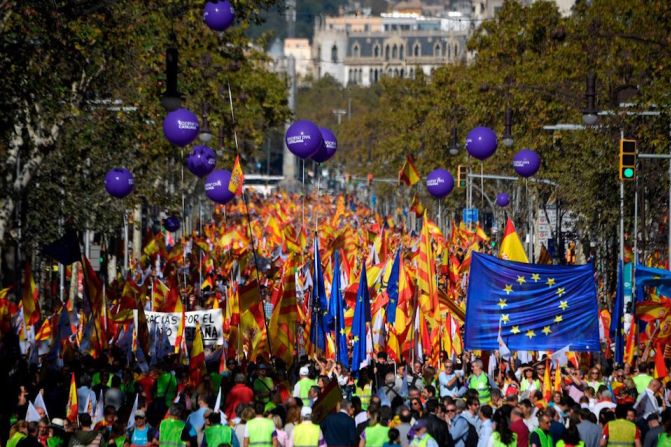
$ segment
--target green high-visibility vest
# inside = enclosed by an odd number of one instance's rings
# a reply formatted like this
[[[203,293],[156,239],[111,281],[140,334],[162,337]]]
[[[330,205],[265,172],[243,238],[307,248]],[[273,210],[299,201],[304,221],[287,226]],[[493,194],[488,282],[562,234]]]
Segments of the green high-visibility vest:
[[[665,433],[660,433],[658,436],[657,447],[671,447],[671,436]]]
[[[219,447],[220,444],[226,444],[231,445],[233,431],[230,427],[219,424],[207,427],[204,431],[204,436],[208,447]]]
[[[12,436],[7,442],[6,446],[9,447],[16,447],[16,446],[20,440],[26,437],[27,436],[23,433],[21,432],[17,432],[12,435]]]
[[[434,439],[427,432],[424,437],[418,442],[416,437],[415,437],[411,443],[411,447],[426,447],[429,441],[430,440]]]
[[[514,432],[513,434],[513,439],[510,444],[505,444],[501,441],[500,434],[496,431],[492,433],[492,437],[494,442],[494,447],[516,447],[517,445],[517,436]]]
[[[489,383],[489,377],[484,373],[482,373],[478,376],[472,375],[469,379],[469,388],[474,389],[478,391],[480,403],[483,404],[488,403],[491,397],[491,391]]]
[[[166,405],[170,406],[176,395],[177,385],[176,377],[169,373],[166,372],[159,376],[156,383],[156,397],[164,397]]]
[[[545,433],[542,429],[538,428],[532,432],[537,434],[539,438],[541,443],[541,447],[553,447],[553,441],[550,435]]]
[[[305,422],[295,426],[293,433],[293,443],[294,447],[317,447],[319,444],[320,430],[320,426],[311,422],[305,423]]]
[[[366,384],[363,388],[357,386],[355,390],[355,395],[359,397],[361,401],[361,406],[363,410],[367,410],[370,403],[372,392],[372,388],[370,384]]]
[[[608,440],[607,445],[610,447],[614,446],[617,447],[627,447],[635,445],[636,430],[637,428],[635,424],[625,419],[616,419],[616,420],[608,422],[607,426],[608,428]]]
[[[262,447],[271,447],[272,445],[273,432],[275,431],[275,426],[272,420],[260,417],[257,417],[247,422],[247,431],[249,435],[249,446]]]
[[[368,447],[382,447],[388,440],[388,434],[389,428],[379,424],[373,425],[375,426],[365,428],[365,445]]]
[[[307,401],[310,388],[316,384],[317,383],[313,380],[308,378],[303,378],[298,381],[299,387],[299,398],[304,401]]]
[[[181,438],[182,437],[182,433],[186,425],[183,421],[173,418],[169,418],[162,421],[159,427],[159,447],[183,447],[184,443]]]
[[[47,447],[59,447],[63,445],[64,441],[63,439],[57,436],[54,436],[47,439]]]

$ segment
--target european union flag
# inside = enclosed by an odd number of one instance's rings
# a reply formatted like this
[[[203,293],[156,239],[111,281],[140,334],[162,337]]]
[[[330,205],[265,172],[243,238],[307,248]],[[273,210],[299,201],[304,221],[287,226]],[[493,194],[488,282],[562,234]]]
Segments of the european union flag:
[[[500,348],[497,339],[501,324],[501,338],[511,350],[550,350],[555,351],[568,346],[571,351],[599,351],[598,308],[593,268],[592,264],[577,266],[561,266],[529,264],[507,261],[479,253],[473,253],[470,270],[465,327],[465,349],[470,350],[480,349],[493,350]]]
[[[645,287],[653,287],[657,288],[657,293],[664,296],[671,296],[671,272],[669,271],[645,266],[637,263],[635,271],[636,297],[636,301],[643,301],[645,298]]]

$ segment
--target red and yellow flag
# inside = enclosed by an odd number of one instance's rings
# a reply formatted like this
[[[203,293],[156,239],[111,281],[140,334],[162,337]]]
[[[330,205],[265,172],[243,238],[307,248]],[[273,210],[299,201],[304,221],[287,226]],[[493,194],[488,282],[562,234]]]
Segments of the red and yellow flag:
[[[424,217],[424,223],[421,231],[417,267],[417,281],[420,297],[420,307],[425,315],[432,319],[432,323],[440,321],[440,310],[436,280],[436,268],[434,255],[431,240],[431,236],[429,230],[428,219],[425,212]]]
[[[420,181],[420,177],[417,169],[414,164],[414,161],[412,155],[407,155],[406,159],[399,173],[398,180],[399,178],[399,184],[403,183],[408,186],[412,186]]]
[[[630,326],[629,332],[627,335],[624,354],[624,360],[623,358],[625,364],[633,365],[633,361],[636,349],[636,334],[637,326],[635,318]]]
[[[654,359],[655,367],[655,377],[661,380],[665,378],[668,374],[668,370],[665,363],[664,355],[664,351],[661,343],[656,343],[655,350],[655,355]]]
[[[528,263],[529,261],[515,228],[512,220],[508,217],[500,250],[500,258],[507,260]]]
[[[550,378],[550,365],[549,358],[546,358],[546,362],[543,381],[543,396],[546,403],[551,402],[552,396],[552,390],[553,392],[552,384]]]
[[[199,384],[206,371],[205,362],[204,346],[202,336],[200,324],[197,324],[195,330],[195,334],[191,349],[189,365],[189,374],[191,382],[194,385]]]
[[[414,212],[417,217],[421,217],[425,212],[425,208],[421,202],[419,200],[415,194],[412,201],[410,206],[410,210]]]
[[[77,421],[78,415],[78,406],[77,391],[74,371],[71,375],[71,380],[66,411],[66,415],[67,419],[73,423]]]
[[[244,174],[241,167],[240,161],[240,157],[241,156],[237,155],[235,160],[230,179],[228,187],[230,192],[235,193],[236,196],[240,196],[242,193],[242,189],[244,182]]]
[[[51,322],[49,318],[45,319],[37,333],[35,335],[35,341],[49,341],[52,336],[52,329]]]
[[[37,324],[40,319],[39,296],[39,292],[36,286],[30,265],[26,264],[24,271],[22,301],[24,316],[26,327]]]

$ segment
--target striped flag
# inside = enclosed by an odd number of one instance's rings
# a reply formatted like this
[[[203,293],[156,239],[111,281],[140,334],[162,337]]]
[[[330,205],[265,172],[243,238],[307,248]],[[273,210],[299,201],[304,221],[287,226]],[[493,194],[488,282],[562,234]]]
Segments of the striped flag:
[[[24,271],[22,300],[24,319],[26,327],[37,324],[40,319],[39,292],[36,286],[30,265],[26,264]]]
[[[507,220],[503,238],[500,249],[500,258],[510,261],[514,261],[528,263],[529,261],[512,221],[509,217]]]
[[[74,423],[78,420],[78,404],[77,391],[74,371],[71,375],[71,380],[69,392],[68,397],[68,401],[66,409],[66,416],[68,420]]]
[[[202,378],[204,375],[206,370],[205,365],[205,360],[204,347],[200,324],[197,324],[195,330],[195,334],[190,354],[189,369],[189,374],[191,382],[194,386],[200,383]]]
[[[424,314],[435,322],[440,321],[440,310],[436,280],[436,268],[434,255],[431,243],[431,239],[427,223],[428,219],[424,213],[424,224],[420,236],[419,252],[417,266],[417,281],[420,297],[420,305]]]
[[[237,155],[232,169],[228,187],[230,192],[235,193],[236,196],[240,196],[242,193],[242,189],[244,182],[244,174],[242,170],[240,161],[240,157],[241,156]]]
[[[417,168],[415,167],[413,157],[409,154],[406,159],[399,173],[398,180],[399,178],[399,184],[403,183],[408,186],[412,186],[420,181],[420,177]]]

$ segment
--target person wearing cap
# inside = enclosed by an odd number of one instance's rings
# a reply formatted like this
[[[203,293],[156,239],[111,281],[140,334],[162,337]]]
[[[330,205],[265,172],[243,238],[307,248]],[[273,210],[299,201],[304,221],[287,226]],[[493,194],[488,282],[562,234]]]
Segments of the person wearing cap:
[[[123,445],[126,447],[140,447],[145,446],[151,443],[155,436],[154,430],[150,425],[146,423],[146,415],[144,410],[138,409],[135,413],[134,425],[128,430],[126,435],[127,439],[126,443]]]
[[[221,413],[217,412],[211,412],[208,416],[204,432],[203,441],[200,447],[218,447],[222,444],[226,444],[232,447],[239,447],[239,442],[232,428],[221,423]]]
[[[321,430],[320,426],[312,422],[312,409],[308,406],[301,407],[301,416],[302,422],[295,427],[294,428],[292,434],[292,443],[293,447],[316,447],[325,445],[324,437]]]
[[[264,363],[260,363],[258,369],[258,374],[253,382],[252,387],[257,402],[261,402],[265,404],[269,402],[270,398],[274,385],[272,378],[267,375],[267,367]]]
[[[308,366],[302,366],[299,371],[300,378],[294,387],[293,392],[293,397],[297,397],[306,402],[308,401],[309,395],[309,391],[311,387],[316,385],[315,381],[309,378],[309,370]]]
[[[245,427],[243,447],[269,447],[273,446],[275,434],[275,426],[272,420],[264,416],[264,403],[257,402],[254,408],[256,415],[256,417],[248,421]]]
[[[49,426],[49,434],[46,442],[47,447],[59,447],[64,446],[66,437],[65,434],[65,423],[63,419],[59,418],[53,418]]]
[[[420,419],[413,425],[412,430],[414,434],[412,442],[410,444],[411,447],[438,447],[438,444],[435,439],[428,434],[428,424],[426,419]]]

